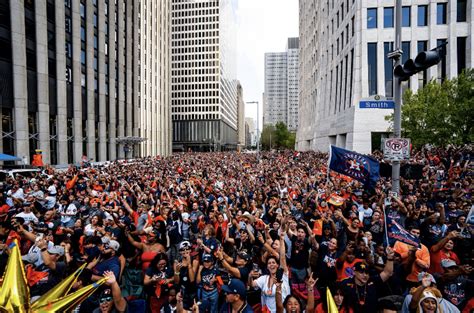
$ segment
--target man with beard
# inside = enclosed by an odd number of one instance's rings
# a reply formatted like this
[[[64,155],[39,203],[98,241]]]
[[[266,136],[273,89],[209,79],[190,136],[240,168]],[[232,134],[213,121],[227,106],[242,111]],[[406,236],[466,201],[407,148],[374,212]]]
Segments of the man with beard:
[[[115,277],[119,277],[120,271],[120,263],[119,259],[116,255],[121,245],[115,240],[111,240],[107,243],[103,243],[99,248],[101,252],[100,257],[96,258],[86,266],[91,269],[93,273],[91,280],[95,282],[96,281],[100,280],[106,271],[112,271]]]

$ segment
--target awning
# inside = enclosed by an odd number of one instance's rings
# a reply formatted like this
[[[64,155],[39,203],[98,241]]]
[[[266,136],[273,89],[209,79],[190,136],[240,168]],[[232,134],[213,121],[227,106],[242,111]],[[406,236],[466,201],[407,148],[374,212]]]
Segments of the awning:
[[[0,161],[21,161],[22,159],[18,157],[10,155],[0,153]]]

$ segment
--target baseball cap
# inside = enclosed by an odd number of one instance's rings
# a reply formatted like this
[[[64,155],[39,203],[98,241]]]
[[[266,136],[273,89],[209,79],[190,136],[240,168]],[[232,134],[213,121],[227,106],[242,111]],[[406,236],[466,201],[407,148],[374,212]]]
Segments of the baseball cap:
[[[60,256],[63,256],[65,252],[64,247],[63,247],[59,245],[56,245],[49,248],[47,249],[48,253],[52,254],[56,254]]]
[[[108,244],[110,248],[116,251],[118,251],[120,247],[120,245],[117,241],[113,240],[110,240]]]
[[[240,251],[239,253],[238,251],[238,256],[243,259],[247,261],[249,261],[251,259],[251,255],[249,254],[245,251]]]
[[[443,259],[441,262],[441,266],[444,268],[456,267],[457,265],[455,261],[448,259]]]
[[[246,296],[246,289],[244,283],[238,279],[231,279],[228,285],[224,285],[223,284],[222,289],[225,293],[236,294],[240,295],[241,298],[245,298]]]
[[[189,241],[182,241],[179,245],[179,250],[183,250],[183,249],[187,248],[191,249],[191,245]]]
[[[428,277],[433,284],[436,284],[436,280],[434,279],[433,275],[429,274],[431,273],[424,272],[420,272],[418,275],[418,282],[421,282],[424,277]]]
[[[22,260],[25,262],[33,264],[37,262],[39,258],[39,255],[36,253],[30,253],[23,256],[22,255]]]
[[[213,261],[213,256],[210,254],[204,254],[202,258],[203,262],[208,261]]]
[[[360,272],[364,272],[368,273],[369,272],[369,268],[368,267],[365,263],[361,262],[357,262],[354,267],[354,270]]]

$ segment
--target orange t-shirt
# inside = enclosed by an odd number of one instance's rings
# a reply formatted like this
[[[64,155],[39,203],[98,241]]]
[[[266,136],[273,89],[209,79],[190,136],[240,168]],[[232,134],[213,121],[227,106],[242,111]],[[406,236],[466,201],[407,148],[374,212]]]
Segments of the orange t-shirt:
[[[338,268],[336,265],[337,281],[339,282],[345,279],[350,278],[354,276],[354,267],[357,262],[363,262],[363,260],[358,258],[355,258],[350,264],[346,261],[343,262],[342,267]]]

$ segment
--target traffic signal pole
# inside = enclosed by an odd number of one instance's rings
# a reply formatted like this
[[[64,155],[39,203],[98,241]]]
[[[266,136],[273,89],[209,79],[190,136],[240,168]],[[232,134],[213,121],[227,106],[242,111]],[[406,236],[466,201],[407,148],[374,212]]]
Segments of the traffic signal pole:
[[[402,100],[401,96],[402,92],[402,80],[394,75],[394,100],[395,104],[394,113],[394,119],[393,134],[394,138],[401,138],[401,105]],[[395,67],[401,64],[401,55],[404,53],[401,49],[402,9],[402,0],[396,0],[395,15],[395,46],[394,48],[395,52],[393,56],[394,62],[395,62],[394,67]],[[398,195],[400,190],[400,161],[392,161],[392,191]]]

